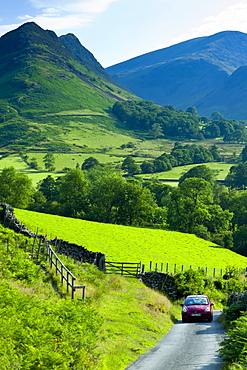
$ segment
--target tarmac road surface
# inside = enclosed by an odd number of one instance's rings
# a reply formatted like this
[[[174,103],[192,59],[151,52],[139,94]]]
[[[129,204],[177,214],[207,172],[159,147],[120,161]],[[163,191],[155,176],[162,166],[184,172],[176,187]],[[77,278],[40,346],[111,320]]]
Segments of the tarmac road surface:
[[[221,310],[214,310],[214,318],[212,322],[196,322],[184,323],[180,320],[175,324],[163,340],[162,340],[146,354],[142,355],[132,364],[125,369],[132,370],[220,370],[223,366],[222,361],[217,351],[220,348],[219,343],[224,339],[225,331],[223,327],[219,324],[218,319],[221,313]]]

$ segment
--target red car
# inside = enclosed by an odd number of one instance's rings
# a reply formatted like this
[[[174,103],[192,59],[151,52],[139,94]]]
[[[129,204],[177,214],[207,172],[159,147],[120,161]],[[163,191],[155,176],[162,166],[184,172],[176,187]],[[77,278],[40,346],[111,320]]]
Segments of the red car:
[[[184,303],[179,304],[182,306],[182,322],[185,322],[190,320],[201,319],[205,319],[209,321],[210,323],[213,319],[213,310],[212,308],[213,304],[206,295],[190,295],[188,296],[187,296],[184,302]]]

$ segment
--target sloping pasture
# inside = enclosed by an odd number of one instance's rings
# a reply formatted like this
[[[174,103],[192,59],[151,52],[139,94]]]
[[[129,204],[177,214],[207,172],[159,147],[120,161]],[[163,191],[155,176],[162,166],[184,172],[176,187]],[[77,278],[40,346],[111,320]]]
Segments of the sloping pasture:
[[[247,267],[247,258],[190,234],[156,229],[140,228],[118,225],[106,224],[34,212],[24,210],[16,209],[15,214],[19,221],[27,226],[29,230],[45,235],[50,239],[57,237],[64,240],[81,245],[91,251],[105,253],[107,261],[126,262],[142,262],[142,264],[149,265],[151,260],[154,263],[173,264],[189,266],[207,267],[211,269],[223,269],[229,266],[234,266],[239,268],[243,268]]]

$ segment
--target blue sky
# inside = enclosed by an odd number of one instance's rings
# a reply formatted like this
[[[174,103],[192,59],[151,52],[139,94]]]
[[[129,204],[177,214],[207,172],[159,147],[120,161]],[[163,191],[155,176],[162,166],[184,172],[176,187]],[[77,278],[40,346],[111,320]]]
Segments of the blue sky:
[[[109,0],[1,0],[0,9],[0,36],[28,21],[33,21],[43,28],[55,31],[58,36],[69,33],[74,33],[85,47],[90,50],[101,64],[106,67],[145,53],[175,44],[196,37],[209,35],[226,30],[235,30],[247,33],[247,0]]]

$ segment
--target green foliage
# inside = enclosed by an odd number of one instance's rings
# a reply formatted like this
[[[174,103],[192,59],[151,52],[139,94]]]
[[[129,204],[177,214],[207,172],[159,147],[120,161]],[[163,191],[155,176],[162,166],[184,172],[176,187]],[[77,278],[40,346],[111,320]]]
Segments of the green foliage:
[[[140,169],[140,167],[135,161],[132,157],[128,156],[124,159],[124,160],[121,167],[123,171],[130,175],[137,174],[141,172]]]
[[[95,349],[97,342],[97,333],[102,324],[102,320],[94,310],[86,305],[82,305],[80,301],[58,300],[50,302],[47,300],[39,300],[34,297],[26,296],[22,295],[18,290],[11,287],[7,282],[0,281],[0,308],[1,314],[0,343],[0,348],[1,366],[6,369],[19,368],[28,369],[39,368],[44,370],[61,368],[66,369],[97,369],[98,357],[95,353]]]
[[[99,161],[95,158],[93,157],[89,157],[85,159],[81,167],[82,170],[88,170],[96,166],[100,165]]]
[[[214,157],[209,149],[194,144],[190,145],[183,145],[175,142],[174,147],[170,154],[164,153],[153,160],[149,162],[145,161],[141,164],[141,168],[143,173],[152,172],[162,172],[171,170],[173,166],[174,167],[194,163],[204,163],[213,161]],[[208,178],[210,177],[210,181],[214,180],[213,179],[213,174],[209,175],[210,170],[208,168],[207,170],[202,168],[201,171],[198,171],[198,175],[197,177]],[[195,177],[195,169],[193,174],[192,172],[190,175]]]
[[[113,113],[125,124],[129,127],[146,132],[151,138],[165,136],[166,138],[171,137],[174,139],[179,138],[195,139],[200,140],[212,138],[223,137],[225,142],[234,142],[241,143],[246,141],[246,129],[244,124],[235,120],[227,119],[217,112],[212,113],[212,120],[204,117],[200,117],[194,107],[189,107],[186,112],[180,110],[176,110],[173,106],[167,105],[162,107],[149,101],[131,101],[130,100],[123,102],[116,102],[113,107]]]
[[[213,185],[215,182],[215,175],[214,173],[208,166],[204,165],[200,165],[198,166],[192,167],[189,171],[185,173],[180,177],[179,182],[180,183],[186,179],[187,178],[194,177],[201,178],[207,181]]]
[[[54,153],[48,153],[44,156],[43,160],[45,167],[46,170],[49,171],[54,171],[55,169],[55,165],[54,167],[55,162],[55,158],[53,154]]]
[[[242,316],[239,318],[241,307],[242,306],[234,304],[228,310],[228,318],[229,320],[233,319],[234,320],[231,325],[230,329],[227,332],[227,337],[221,342],[221,346],[220,353],[223,357],[225,363],[229,365],[236,363],[243,367],[239,368],[246,368],[247,364],[246,352],[247,344],[247,314],[242,312]]]
[[[182,297],[192,294],[203,294],[205,290],[205,286],[204,275],[203,271],[199,270],[189,269],[184,272],[179,273],[175,276],[175,280],[179,296]]]
[[[227,176],[226,177],[225,182],[226,186],[239,189],[241,188],[245,188],[247,185],[247,162],[246,162],[236,165],[232,166]]]
[[[15,207],[23,208],[27,208],[28,204],[31,203],[32,197],[34,190],[32,186],[32,183],[29,177],[25,174],[16,171],[14,167],[7,167],[2,170],[0,177],[0,195],[1,201],[10,204]]]
[[[82,215],[85,209],[87,204],[88,186],[88,182],[83,172],[79,169],[75,169],[67,172],[63,178],[61,179],[61,183],[59,187],[59,200],[62,206],[61,209],[61,214],[69,216],[75,217],[79,215]]]

